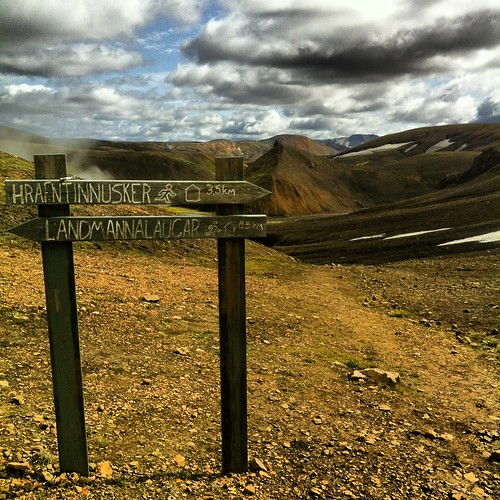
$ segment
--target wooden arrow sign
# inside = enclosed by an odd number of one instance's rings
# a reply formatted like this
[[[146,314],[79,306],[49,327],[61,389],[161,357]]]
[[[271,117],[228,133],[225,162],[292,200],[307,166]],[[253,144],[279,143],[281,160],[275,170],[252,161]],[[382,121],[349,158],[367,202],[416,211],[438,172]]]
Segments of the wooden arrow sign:
[[[200,205],[215,204],[247,204],[269,194],[267,190],[246,181],[190,181],[126,180],[100,181],[74,180],[70,178],[64,178],[60,180],[49,179],[41,180],[5,180],[6,200],[8,204],[17,205],[97,204],[129,204],[136,205],[157,204],[178,206],[196,204]]]
[[[35,218],[8,230],[9,232],[33,241],[45,242],[50,241],[84,241],[127,240],[180,239],[209,238],[261,237],[266,235],[266,225],[267,217],[263,215],[235,215],[233,216],[184,216],[104,217],[63,217]]]

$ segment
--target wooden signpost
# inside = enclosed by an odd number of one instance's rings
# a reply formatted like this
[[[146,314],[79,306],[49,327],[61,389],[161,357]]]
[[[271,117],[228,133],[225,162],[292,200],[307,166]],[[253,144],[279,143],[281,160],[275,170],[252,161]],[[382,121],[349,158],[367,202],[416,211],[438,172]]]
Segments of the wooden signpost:
[[[132,217],[61,217],[39,218],[30,220],[10,229],[9,232],[28,239],[39,242],[52,241],[86,241],[176,239],[253,237],[266,236],[266,215],[201,216],[164,216],[156,217],[152,216]]]
[[[243,159],[239,157],[216,158],[216,181],[85,181],[67,177],[66,155],[35,155],[35,180],[6,180],[6,202],[13,205],[38,205],[39,217],[12,228],[9,232],[41,243],[44,273],[60,468],[61,472],[75,472],[86,476],[89,472],[85,424],[72,241],[213,238],[218,239],[220,360],[221,366],[222,472],[243,472],[248,470],[247,434],[245,260],[245,238],[266,236],[266,215],[244,215],[244,204],[269,194],[266,190],[243,180]],[[217,205],[215,216],[193,215],[186,216],[126,217],[74,217],[70,215],[70,204],[104,204]]]
[[[94,204],[109,205],[125,204],[138,205],[152,204],[180,206],[185,205],[231,204],[246,204],[269,194],[267,190],[245,181],[166,181],[144,180],[119,180],[87,181],[65,176],[57,180],[51,179],[27,180],[6,180],[5,185],[6,198],[8,203],[14,205]]]

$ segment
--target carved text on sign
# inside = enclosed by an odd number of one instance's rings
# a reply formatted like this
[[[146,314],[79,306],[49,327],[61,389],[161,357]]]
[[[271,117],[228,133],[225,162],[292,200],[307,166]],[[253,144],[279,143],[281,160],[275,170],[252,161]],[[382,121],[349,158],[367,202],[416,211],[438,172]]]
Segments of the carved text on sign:
[[[202,181],[92,181],[76,180],[64,178],[60,180],[6,180],[6,202],[13,205],[100,204],[108,204],[112,205],[125,204],[137,205],[154,204],[175,205],[233,203],[248,203],[268,194],[267,190],[245,181],[222,181],[218,182]]]
[[[266,215],[203,216],[191,216],[95,217],[56,217],[32,219],[8,230],[12,233],[36,241],[58,241],[135,240],[213,238],[254,237],[263,237],[266,233]]]

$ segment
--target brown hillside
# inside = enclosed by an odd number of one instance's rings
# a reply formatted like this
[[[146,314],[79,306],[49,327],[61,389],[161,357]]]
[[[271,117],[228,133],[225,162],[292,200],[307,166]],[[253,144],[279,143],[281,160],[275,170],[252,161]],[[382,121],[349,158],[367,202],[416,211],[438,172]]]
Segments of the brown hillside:
[[[254,162],[247,170],[247,179],[271,191],[272,195],[262,199],[252,207],[252,212],[262,211],[269,215],[290,216],[326,213],[343,213],[423,195],[438,189],[447,176],[460,174],[469,168],[476,153],[464,151],[460,152],[439,152],[425,155],[425,159],[420,155],[408,156],[398,151],[389,151],[372,156],[352,157],[320,157],[276,143],[274,148]]]
[[[356,208],[356,204],[350,192],[338,184],[333,188],[324,182],[325,164],[328,160],[288,146],[275,142],[273,148],[250,166],[246,173],[247,179],[271,191],[271,195],[260,200],[251,207],[252,212],[262,212],[272,215],[285,215],[306,214],[326,212],[341,212],[350,211]]]
[[[320,142],[316,141],[304,136],[287,134],[283,134],[258,142],[268,145],[268,147],[274,146],[276,142],[284,146],[286,146],[301,150],[311,154],[320,156],[323,155],[339,154],[339,150]]]

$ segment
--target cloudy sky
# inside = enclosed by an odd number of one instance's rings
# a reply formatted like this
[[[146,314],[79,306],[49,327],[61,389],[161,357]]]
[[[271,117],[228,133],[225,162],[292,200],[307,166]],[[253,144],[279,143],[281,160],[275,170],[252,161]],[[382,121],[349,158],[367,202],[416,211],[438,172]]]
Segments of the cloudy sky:
[[[208,140],[217,138],[260,139],[282,133],[302,134],[314,138],[328,138],[360,133],[382,134],[428,125],[475,122],[500,122],[500,8],[497,0],[131,0],[0,0],[0,125],[19,128],[51,137],[87,137],[116,140]]]

